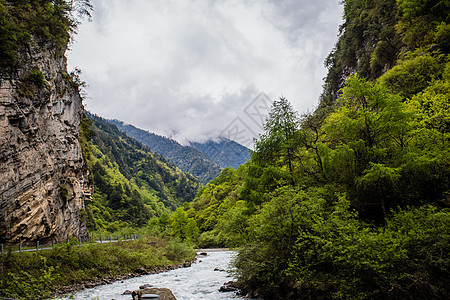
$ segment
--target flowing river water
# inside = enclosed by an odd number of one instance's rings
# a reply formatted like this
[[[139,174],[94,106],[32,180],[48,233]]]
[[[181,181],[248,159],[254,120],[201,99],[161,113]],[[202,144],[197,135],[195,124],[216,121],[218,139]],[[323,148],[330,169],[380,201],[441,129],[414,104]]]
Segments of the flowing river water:
[[[58,298],[66,300],[73,299],[82,300],[87,299],[112,300],[110,299],[123,300],[131,300],[131,295],[122,295],[127,290],[138,290],[141,285],[149,284],[153,287],[165,288],[169,288],[178,300],[211,299],[209,300],[222,299],[245,299],[240,296],[236,296],[234,292],[219,292],[219,288],[226,282],[233,280],[226,270],[230,270],[230,263],[235,253],[231,251],[215,250],[204,250],[209,255],[202,257],[198,257],[197,261],[187,268],[181,268],[170,271],[157,274],[146,275],[88,289],[73,294]]]

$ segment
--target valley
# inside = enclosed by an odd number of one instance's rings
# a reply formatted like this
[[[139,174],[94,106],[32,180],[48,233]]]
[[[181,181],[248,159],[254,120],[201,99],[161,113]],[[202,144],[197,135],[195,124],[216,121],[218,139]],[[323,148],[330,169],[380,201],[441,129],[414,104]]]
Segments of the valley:
[[[298,73],[318,77],[314,62],[324,44],[319,43],[336,8],[327,1],[307,2],[210,3],[203,1],[175,4],[116,0],[106,5],[97,0],[55,1],[0,1],[0,245],[0,299],[43,299],[88,287],[92,288],[76,294],[75,299],[125,297],[119,293],[127,286],[136,290],[144,275],[149,284],[160,284],[172,289],[179,299],[241,299],[235,293],[261,299],[448,299],[450,282],[450,3],[439,0],[342,0],[342,20],[334,47],[325,59],[326,74],[315,107],[299,111],[301,101],[308,101],[310,79],[292,84]],[[67,56],[77,30],[96,45],[95,34],[102,33],[102,43],[115,46],[101,54],[110,60],[104,64],[93,48],[83,54],[88,66],[85,76],[78,67],[69,72]],[[252,133],[253,150],[216,134],[228,125],[237,134]],[[263,88],[288,91],[275,98],[268,109],[254,100]],[[110,243],[86,243],[96,237],[132,235],[140,235],[140,239]],[[226,268],[232,268],[234,293],[218,293],[218,282],[226,280]],[[232,252],[215,253],[189,267],[201,248],[230,248]],[[110,116],[131,115],[147,130],[116,119],[102,117],[98,110]],[[149,26],[134,27],[134,21],[159,21],[167,27]],[[48,250],[15,252],[17,248],[49,245]],[[152,132],[173,132],[183,143]],[[170,273],[155,273],[185,266]],[[96,287],[118,280],[123,282]]]

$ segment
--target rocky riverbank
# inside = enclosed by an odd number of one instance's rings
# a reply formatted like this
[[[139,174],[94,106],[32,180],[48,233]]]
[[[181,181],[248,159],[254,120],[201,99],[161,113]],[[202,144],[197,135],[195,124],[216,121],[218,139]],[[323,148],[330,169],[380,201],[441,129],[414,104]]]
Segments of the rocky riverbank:
[[[150,275],[136,277],[121,281],[117,281],[112,284],[102,285],[75,293],[62,296],[57,298],[62,300],[79,299],[131,299],[133,291],[137,292],[141,289],[158,288],[166,288],[171,290],[174,296],[178,299],[216,299],[214,300],[245,299],[241,296],[236,296],[233,291],[227,292],[219,292],[220,287],[226,282],[233,280],[232,274],[229,273],[232,269],[231,263],[236,252],[228,251],[219,251],[215,252],[209,252],[201,258],[198,252],[198,258],[192,266],[187,268],[180,268],[166,272]]]
[[[184,268],[191,267],[192,263],[196,261],[196,259],[182,263],[166,266],[150,268],[148,269],[141,267],[138,268],[132,272],[125,274],[114,276],[105,276],[101,278],[98,278],[80,283],[75,284],[68,286],[58,287],[56,291],[56,295],[61,295],[68,294],[83,290],[89,288],[91,288],[102,285],[111,284],[117,281],[120,281],[145,275],[156,274],[161,273],[180,268]]]

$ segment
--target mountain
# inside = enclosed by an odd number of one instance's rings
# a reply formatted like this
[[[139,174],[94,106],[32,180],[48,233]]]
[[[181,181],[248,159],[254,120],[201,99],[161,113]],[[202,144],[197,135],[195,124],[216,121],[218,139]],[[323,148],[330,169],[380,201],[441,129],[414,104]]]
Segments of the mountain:
[[[138,141],[149,147],[151,150],[160,154],[175,164],[180,169],[193,175],[198,178],[201,182],[205,184],[219,175],[221,171],[221,167],[200,151],[192,147],[184,146],[173,140],[138,128],[134,126],[118,120],[106,120],[110,123],[118,127],[117,128]]]
[[[154,216],[159,216],[174,210],[185,202],[193,201],[200,184],[196,178],[179,170],[175,165],[168,161],[164,157],[122,132],[114,125],[99,116],[88,114],[91,140],[89,145],[91,154],[87,157],[91,168],[94,181],[95,190],[92,203],[87,206],[88,229],[93,230],[105,230],[113,231],[126,226],[141,227],[147,224],[148,220]]]
[[[80,119],[83,113],[82,99],[79,92],[81,84],[76,75],[67,73],[67,60],[64,54],[72,32],[76,26],[76,21],[71,17],[74,12],[62,1],[1,1],[0,7],[0,243],[11,243],[58,240],[62,240],[72,237],[88,238],[88,234],[85,223],[81,217],[85,209],[85,202],[89,202],[93,187],[88,168],[78,139],[80,131]]]
[[[203,143],[193,142],[190,143],[190,146],[200,151],[206,155],[210,159],[217,164],[223,168],[230,167],[236,169],[250,159],[250,150],[240,144],[228,139],[224,138],[220,138],[218,141],[210,140]]]

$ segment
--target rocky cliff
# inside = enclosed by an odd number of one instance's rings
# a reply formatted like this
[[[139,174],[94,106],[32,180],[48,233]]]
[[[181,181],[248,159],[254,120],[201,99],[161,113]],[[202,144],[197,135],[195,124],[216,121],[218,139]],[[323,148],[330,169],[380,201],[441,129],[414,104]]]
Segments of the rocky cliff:
[[[24,63],[12,73],[0,69],[0,226],[0,243],[10,243],[67,239],[69,237],[79,237],[86,238],[88,235],[85,224],[85,203],[90,201],[92,190],[92,181],[78,141],[80,119],[83,112],[82,100],[79,93],[78,87],[67,73],[67,64],[65,56],[59,51],[50,47],[29,47],[27,53],[22,53]]]

